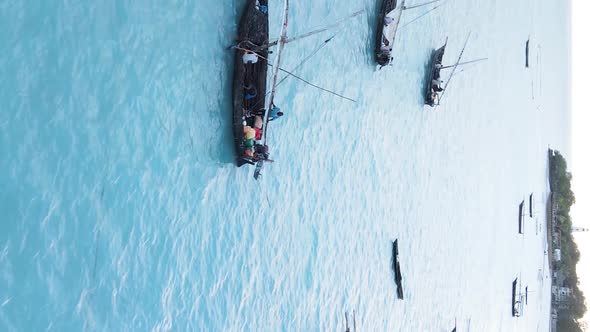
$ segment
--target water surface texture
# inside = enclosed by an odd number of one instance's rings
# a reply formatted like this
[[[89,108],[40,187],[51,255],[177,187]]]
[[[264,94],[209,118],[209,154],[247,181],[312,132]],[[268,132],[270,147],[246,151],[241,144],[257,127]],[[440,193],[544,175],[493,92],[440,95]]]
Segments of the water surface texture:
[[[265,169],[262,181],[254,181],[251,167],[234,167],[231,122],[232,53],[224,49],[233,42],[244,0],[150,1],[40,1],[6,0],[0,2],[0,286],[0,331],[344,331],[344,310],[356,311],[359,331],[450,331],[456,317],[460,330],[485,331],[547,331],[549,319],[549,285],[546,265],[543,203],[548,194],[546,152],[548,145],[569,154],[569,6],[566,1],[490,1],[450,0],[435,11],[399,31],[393,66],[377,71],[373,63],[374,32],[379,0],[292,1],[290,36],[327,24],[362,8],[367,12],[339,29],[285,47],[283,68],[293,68],[331,34],[337,36],[296,73],[310,81],[359,100],[355,105],[289,78],[278,90],[276,101],[287,115],[273,124],[269,136],[274,163]],[[464,59],[490,58],[455,75],[441,107],[435,110],[421,105],[425,66],[429,53],[449,39],[445,61],[450,64],[456,59],[470,30],[472,34]],[[520,319],[510,317],[511,281],[518,276],[529,289],[529,303]],[[405,298],[397,301],[390,265],[392,239],[399,239]],[[533,191],[537,198],[536,215],[526,220],[526,235],[517,235],[518,203]],[[271,36],[279,35],[281,1],[270,2]],[[524,68],[524,45],[531,35],[531,69]],[[430,8],[420,8],[403,14],[407,23]]]

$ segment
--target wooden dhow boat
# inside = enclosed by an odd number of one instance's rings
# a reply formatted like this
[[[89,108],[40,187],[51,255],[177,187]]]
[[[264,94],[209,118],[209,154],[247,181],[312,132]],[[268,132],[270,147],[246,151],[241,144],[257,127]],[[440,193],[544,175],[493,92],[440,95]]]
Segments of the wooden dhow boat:
[[[287,33],[289,6],[289,0],[284,0],[284,8],[280,36],[278,40],[270,41],[269,36],[268,0],[248,0],[246,7],[240,20],[237,45],[229,47],[235,50],[233,92],[233,110],[232,125],[236,155],[236,163],[238,167],[246,164],[255,165],[254,177],[259,180],[264,163],[273,162],[269,157],[269,149],[267,143],[268,123],[282,114],[274,104],[279,72],[283,72],[323,91],[354,102],[354,100],[313,84],[280,67],[282,52],[286,43],[311,36],[343,23],[349,18],[360,15],[363,11],[357,11],[345,19],[339,21],[326,28],[318,29],[293,38],[287,38]],[[274,63],[269,63],[268,56],[270,47],[277,47]],[[267,84],[268,66],[272,66],[271,83]],[[333,38],[328,38],[322,45],[328,42]]]
[[[248,116],[259,110],[264,109],[267,89],[268,59],[269,29],[268,6],[267,0],[249,0],[240,20],[238,34],[238,43],[235,49],[233,91],[233,116],[232,121],[233,125],[234,143],[236,154],[236,163],[238,167],[248,163],[254,165],[265,157],[264,147],[255,146],[256,137],[261,138],[262,116]]]
[[[402,280],[401,270],[399,261],[398,256],[399,255],[398,248],[398,239],[392,242],[392,255],[391,266],[394,273],[394,280],[396,284],[397,289],[396,293],[398,299],[403,299],[404,297],[403,293]]]
[[[446,66],[443,65],[443,59],[448,41],[447,37],[443,46],[433,51],[431,57],[427,66],[425,87],[423,92],[424,94],[425,105],[435,107],[439,105],[458,67],[464,65],[486,60],[488,58],[482,58],[464,62],[460,62],[469,40],[470,34],[469,34],[456,62],[452,65]],[[446,69],[452,69],[452,70],[445,84],[441,78],[441,71]]]
[[[402,14],[405,10],[417,8],[440,1],[441,0],[436,0],[412,6],[405,6],[406,0],[383,0],[377,22],[377,27],[375,55],[375,59],[378,65],[382,67],[391,64],[393,57],[393,47],[397,33],[400,28],[400,23]],[[427,12],[427,13],[437,8],[436,7]]]

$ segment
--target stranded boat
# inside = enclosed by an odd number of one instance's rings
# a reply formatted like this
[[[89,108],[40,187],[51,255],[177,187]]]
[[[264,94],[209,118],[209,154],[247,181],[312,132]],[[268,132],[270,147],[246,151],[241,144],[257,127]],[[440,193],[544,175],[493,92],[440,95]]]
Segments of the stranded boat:
[[[397,288],[397,295],[398,299],[403,299],[403,293],[402,282],[401,284],[402,279],[401,270],[398,258],[398,243],[397,238],[396,240],[392,242],[392,269],[394,272],[394,278]]]

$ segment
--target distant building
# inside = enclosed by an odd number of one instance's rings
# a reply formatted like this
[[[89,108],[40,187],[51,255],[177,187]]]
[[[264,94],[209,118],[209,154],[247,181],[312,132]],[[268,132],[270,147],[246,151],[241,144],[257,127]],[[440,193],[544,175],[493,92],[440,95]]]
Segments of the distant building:
[[[552,292],[555,298],[554,298],[557,303],[563,303],[567,302],[570,298],[572,294],[572,289],[568,287],[552,286]]]
[[[553,257],[554,261],[558,262],[561,261],[561,250],[559,249],[555,249],[554,252]]]

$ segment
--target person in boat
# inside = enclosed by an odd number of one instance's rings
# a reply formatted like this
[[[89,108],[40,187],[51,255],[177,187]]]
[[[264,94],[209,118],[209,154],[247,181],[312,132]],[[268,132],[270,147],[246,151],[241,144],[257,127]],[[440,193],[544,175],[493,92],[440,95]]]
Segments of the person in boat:
[[[263,13],[268,13],[268,7],[265,5],[259,4],[261,3],[257,0],[256,0],[255,7],[255,8]]]
[[[389,25],[394,22],[394,18],[389,16],[385,16],[384,19],[384,26],[387,27]]]
[[[244,99],[247,101],[252,99],[256,97],[257,95],[257,91],[256,87],[250,84],[248,84],[244,89]]]
[[[254,64],[258,62],[258,55],[255,53],[251,51],[247,50],[248,51],[245,51],[242,57],[243,61],[244,64],[248,64],[250,63]]]
[[[264,160],[268,160],[269,158],[269,150],[268,145],[257,144],[254,146],[255,156],[259,159]]]
[[[280,109],[280,108],[273,104],[271,106],[269,116],[268,114],[269,121],[272,121],[277,119],[283,116],[284,114]],[[266,111],[265,109],[261,109],[255,112],[250,112],[249,114],[256,116],[264,117]]]
[[[432,90],[435,92],[442,92],[444,89],[443,90],[442,85],[443,81],[442,80],[434,79],[432,81]]]

